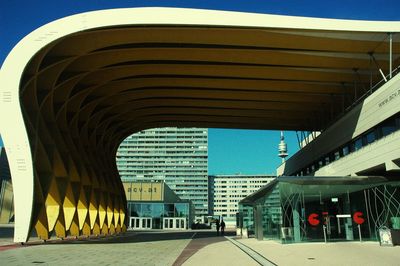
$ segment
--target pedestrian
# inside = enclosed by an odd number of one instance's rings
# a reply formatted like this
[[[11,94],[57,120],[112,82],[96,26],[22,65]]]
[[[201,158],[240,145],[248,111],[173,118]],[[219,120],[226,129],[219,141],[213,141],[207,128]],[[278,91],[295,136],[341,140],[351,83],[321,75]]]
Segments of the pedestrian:
[[[221,235],[224,235],[225,225],[225,223],[222,217],[221,221],[221,225],[220,223],[221,227]]]
[[[216,222],[216,226],[217,236],[219,236],[220,225],[219,220],[220,219],[216,219],[215,222]]]

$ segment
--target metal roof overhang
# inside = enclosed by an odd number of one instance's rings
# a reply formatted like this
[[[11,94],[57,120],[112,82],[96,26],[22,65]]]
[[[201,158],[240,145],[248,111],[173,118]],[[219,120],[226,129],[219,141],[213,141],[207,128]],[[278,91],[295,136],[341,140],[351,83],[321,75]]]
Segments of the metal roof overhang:
[[[314,193],[324,191],[324,197],[334,195],[338,193],[344,194],[343,193],[356,191],[391,182],[384,177],[378,176],[328,176],[330,177],[323,176],[319,177],[315,176],[280,176],[260,189],[240,201],[240,204],[247,204],[252,205],[258,200],[270,193],[274,189],[277,184],[286,184],[300,186],[307,197],[310,192]],[[290,190],[290,186],[289,186],[281,191],[283,198],[292,193]]]

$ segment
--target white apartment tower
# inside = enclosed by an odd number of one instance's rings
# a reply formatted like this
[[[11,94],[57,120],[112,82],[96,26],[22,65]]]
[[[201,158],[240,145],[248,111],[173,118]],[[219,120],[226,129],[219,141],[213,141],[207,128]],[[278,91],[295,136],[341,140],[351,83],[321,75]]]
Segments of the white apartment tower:
[[[220,215],[225,220],[227,224],[235,225],[236,218],[236,214],[238,211],[238,202],[249,195],[257,191],[275,178],[273,175],[246,175],[239,174],[235,175],[215,175],[209,176],[210,204],[210,210],[212,210],[213,215]]]
[[[126,138],[120,145],[116,156],[117,165],[122,181],[129,181],[148,180],[152,181],[163,180],[181,199],[188,199],[192,201],[194,205],[196,218],[203,217],[208,214],[208,130],[204,128],[158,128],[141,131]]]

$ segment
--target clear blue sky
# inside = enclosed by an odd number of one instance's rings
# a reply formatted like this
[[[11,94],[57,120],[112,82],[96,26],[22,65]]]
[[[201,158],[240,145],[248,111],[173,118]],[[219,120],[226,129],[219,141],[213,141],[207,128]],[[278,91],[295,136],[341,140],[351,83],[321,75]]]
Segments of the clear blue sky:
[[[82,12],[103,9],[127,7],[143,7],[147,6],[196,8],[237,11],[313,17],[350,19],[373,20],[400,20],[400,0],[368,0],[340,1],[278,0],[219,0],[213,1],[205,0],[201,1],[187,0],[182,1],[152,0],[131,1],[115,0],[87,0],[79,1],[75,0],[29,1],[9,1],[1,0],[0,5],[0,65],[14,45],[26,35],[37,28],[56,19]],[[279,142],[279,132],[275,131],[209,129],[209,174],[221,173],[228,174],[241,172],[245,174],[268,173],[273,173],[280,160],[277,156],[277,146]],[[294,132],[287,132],[286,136],[290,155],[297,149],[297,142]],[[0,147],[2,142],[0,138]]]

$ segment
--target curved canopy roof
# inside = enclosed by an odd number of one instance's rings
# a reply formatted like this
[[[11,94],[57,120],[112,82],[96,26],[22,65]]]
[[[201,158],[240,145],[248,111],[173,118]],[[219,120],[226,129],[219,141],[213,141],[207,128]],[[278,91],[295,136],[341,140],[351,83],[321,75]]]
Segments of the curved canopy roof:
[[[73,215],[60,218],[59,210],[66,199],[71,201],[73,214],[78,203],[79,229],[90,223],[90,229],[102,227],[105,220],[104,209],[107,204],[108,231],[123,225],[124,215],[124,199],[122,187],[115,164],[115,154],[121,141],[130,134],[146,128],[169,126],[304,130],[321,130],[335,117],[380,79],[378,68],[387,74],[389,67],[389,33],[400,33],[400,22],[349,21],[216,11],[166,8],[137,8],[98,11],[75,15],[52,22],[29,34],[11,51],[0,71],[0,114],[1,133],[9,156],[14,188],[16,220],[16,241],[25,241],[32,223],[42,230],[40,235],[46,238],[56,224],[68,229],[72,222]],[[400,52],[399,35],[393,34],[393,64],[397,66]],[[93,212],[86,216],[89,206]],[[44,215],[48,211],[58,212],[53,214]],[[33,207],[40,209],[33,212]]]
[[[149,23],[144,22],[127,25],[110,25],[78,31],[50,43],[34,56],[25,71],[22,88],[30,88],[32,80],[36,81],[37,93],[44,95],[51,91],[53,99],[39,98],[37,103],[40,107],[47,99],[53,110],[46,110],[58,119],[68,113],[66,124],[76,118],[77,124],[90,120],[89,127],[106,129],[120,141],[129,134],[139,129],[169,125],[238,128],[302,130],[322,130],[328,122],[368,90],[371,82],[381,78],[377,66],[387,73],[389,65],[389,45],[387,32],[400,29],[400,23],[382,23],[345,21],[197,10],[163,9],[142,9],[148,17]],[[400,51],[399,36],[394,34],[393,54],[396,60]],[[152,21],[158,13],[162,13],[170,22],[159,23]],[[122,16],[130,10],[109,10]],[[236,18],[234,25],[226,25]],[[185,20],[189,15],[195,18]],[[171,19],[175,15],[177,23]]]

